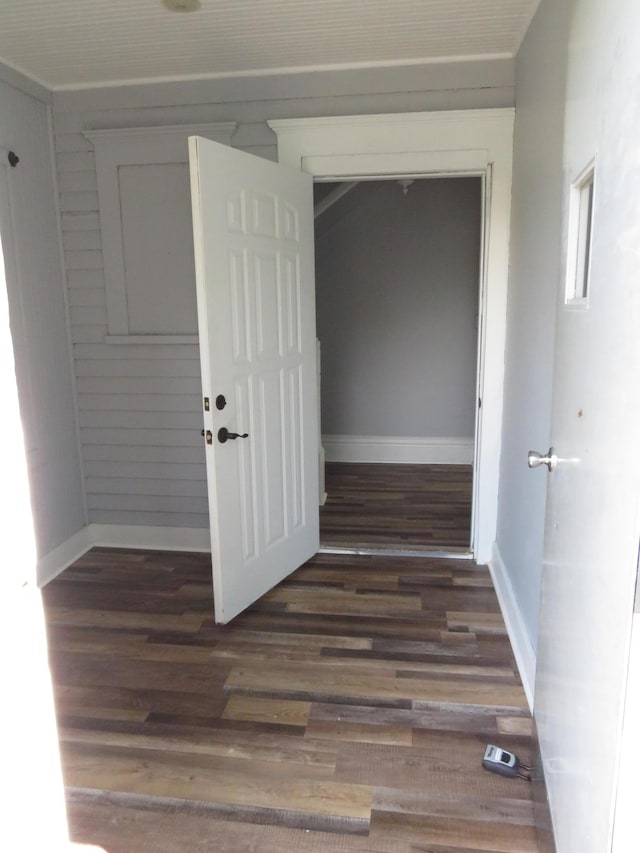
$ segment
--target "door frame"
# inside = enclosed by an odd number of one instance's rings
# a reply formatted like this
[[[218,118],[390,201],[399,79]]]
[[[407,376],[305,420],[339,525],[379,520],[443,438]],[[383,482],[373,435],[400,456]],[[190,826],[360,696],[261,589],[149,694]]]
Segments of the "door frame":
[[[471,549],[475,559],[483,564],[489,561],[496,536],[501,445],[507,304],[514,108],[272,120],[267,123],[277,136],[279,162],[310,173],[318,180],[340,180],[367,177],[387,178],[473,175],[482,177],[484,190],[483,226],[481,259],[480,318],[478,333],[478,405],[476,411]]]

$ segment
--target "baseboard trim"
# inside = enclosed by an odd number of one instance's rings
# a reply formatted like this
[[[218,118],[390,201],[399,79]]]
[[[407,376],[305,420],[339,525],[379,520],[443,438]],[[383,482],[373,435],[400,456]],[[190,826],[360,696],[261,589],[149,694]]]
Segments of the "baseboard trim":
[[[37,579],[38,585],[41,589],[90,549],[94,543],[91,536],[90,526],[86,526],[39,559],[37,563]]]
[[[149,550],[211,552],[210,533],[208,529],[95,524],[89,524],[51,551],[38,560],[37,569],[38,585],[41,589],[94,546]]]
[[[489,568],[518,668],[530,709],[533,714],[533,707],[536,661],[535,651],[532,644],[508,574],[506,566],[502,558],[498,545],[494,542]]]
[[[95,546],[156,550],[210,552],[211,548],[210,533],[209,529],[195,528],[161,527],[98,524],[91,524],[93,542]]]
[[[474,445],[473,439],[467,438],[433,437],[428,438],[420,437],[356,436],[348,435],[323,435],[322,439],[327,461],[334,462],[436,464],[454,464],[469,465],[473,463]]]

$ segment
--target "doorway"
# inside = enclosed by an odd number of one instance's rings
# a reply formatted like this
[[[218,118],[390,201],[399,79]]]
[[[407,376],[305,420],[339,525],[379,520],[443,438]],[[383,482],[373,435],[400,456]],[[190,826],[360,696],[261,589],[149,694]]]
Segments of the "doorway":
[[[481,273],[482,277],[482,308],[478,337],[478,395],[476,418],[475,476],[473,485],[472,550],[474,558],[481,563],[491,560],[496,535],[504,389],[504,358],[506,327],[514,109],[444,111],[357,116],[337,116],[267,121],[277,136],[279,162],[323,180],[352,180],[358,175],[406,178],[431,175],[473,175],[481,177],[484,185],[482,219]]]
[[[326,456],[325,503],[320,512],[322,547],[355,547],[469,551],[471,539],[471,516],[476,404],[481,232],[483,183],[480,177],[425,176],[315,183],[316,310],[321,362],[321,429]]]

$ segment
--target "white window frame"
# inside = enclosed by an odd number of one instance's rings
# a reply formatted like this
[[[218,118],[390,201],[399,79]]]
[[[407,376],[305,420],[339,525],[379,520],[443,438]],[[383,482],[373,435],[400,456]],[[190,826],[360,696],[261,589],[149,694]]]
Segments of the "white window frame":
[[[569,194],[569,207],[565,288],[565,306],[576,308],[587,308],[589,301],[589,285],[593,228],[593,212],[595,208],[596,181],[595,176],[595,158],[593,158],[570,185]],[[585,191],[591,186],[591,198],[585,200]],[[577,282],[582,279],[580,286]]]

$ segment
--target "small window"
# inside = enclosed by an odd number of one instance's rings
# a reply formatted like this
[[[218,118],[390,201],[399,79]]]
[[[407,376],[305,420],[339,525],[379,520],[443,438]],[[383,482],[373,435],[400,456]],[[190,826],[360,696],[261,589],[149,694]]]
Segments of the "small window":
[[[570,197],[566,288],[565,304],[585,304],[588,298],[589,290],[590,262],[593,216],[595,167],[592,162],[571,186]]]

